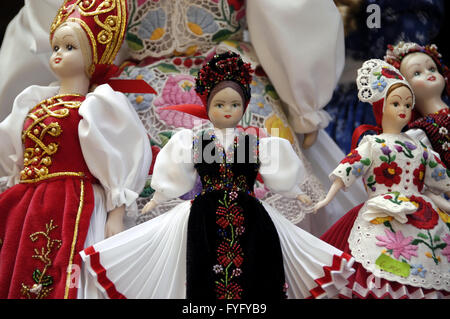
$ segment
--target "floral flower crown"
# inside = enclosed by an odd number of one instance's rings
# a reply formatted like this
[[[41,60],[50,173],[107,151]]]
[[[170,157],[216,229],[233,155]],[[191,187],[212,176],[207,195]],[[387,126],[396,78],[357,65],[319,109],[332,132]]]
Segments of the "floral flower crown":
[[[250,99],[251,95],[250,84],[252,80],[252,74],[254,71],[251,67],[251,63],[245,63],[240,56],[236,53],[230,51],[224,53],[215,55],[207,64],[205,64],[199,72],[196,81],[196,86],[195,90],[206,107],[208,98],[211,92],[216,85],[223,81],[233,81],[240,85],[242,89],[247,103]]]
[[[421,52],[426,54],[430,56],[436,64],[440,72],[444,77],[446,85],[446,92],[450,97],[450,71],[448,67],[443,63],[442,55],[438,51],[438,47],[434,44],[422,46],[416,43],[412,42],[408,42],[400,41],[397,45],[393,45],[389,44],[385,55],[384,60],[395,67],[395,68],[400,69],[401,62],[405,56],[411,53],[417,52]]]

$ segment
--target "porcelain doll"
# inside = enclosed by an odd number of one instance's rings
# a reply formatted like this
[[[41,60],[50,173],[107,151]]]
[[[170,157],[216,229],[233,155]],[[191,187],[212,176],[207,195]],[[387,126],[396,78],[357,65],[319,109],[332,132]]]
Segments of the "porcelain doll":
[[[284,298],[331,297],[345,284],[346,278],[352,274],[352,259],[291,223],[268,204],[255,198],[253,188],[258,171],[268,187],[282,194],[310,204],[312,200],[296,186],[304,173],[302,164],[287,140],[277,137],[260,138],[256,135],[240,133],[235,129],[250,100],[250,86],[252,69],[236,53],[225,53],[213,57],[200,71],[196,81],[196,91],[204,105],[180,105],[167,107],[174,110],[195,114],[212,122],[214,128],[195,133],[191,130],[184,129],[176,133],[157,155],[151,184],[156,191],[151,201],[145,205],[143,212],[153,209],[163,202],[181,195],[193,188],[197,177],[201,177],[202,189],[192,201],[185,201],[166,213],[85,249],[81,254],[99,289],[109,298],[182,298],[208,300],[261,298],[265,300],[275,300]]]
[[[358,96],[361,100],[372,104],[378,127],[369,128],[378,131],[378,135],[366,135],[329,176],[334,182],[325,199],[316,205],[316,209],[328,204],[340,189],[347,189],[361,176],[369,197],[367,201],[351,210],[320,238],[352,255],[355,259],[356,272],[345,289],[341,291],[340,296],[346,298],[433,298],[448,294],[450,290],[450,220],[448,212],[441,211],[423,191],[425,186],[434,193],[439,194],[450,189],[450,177],[438,154],[421,142],[401,132],[409,122],[415,102],[412,88],[396,68],[381,60],[373,59],[365,62],[358,72],[357,83],[359,92]],[[370,127],[365,127],[353,136],[355,144],[363,131]]]
[[[115,91],[107,84],[101,84],[114,67],[113,62],[115,55],[121,44],[126,22],[126,1],[112,1],[92,0],[88,1],[66,1],[58,12],[50,29],[50,40],[53,50],[49,63],[51,68],[60,81],[58,86],[30,86],[16,97],[11,114],[0,124],[0,175],[7,176],[9,188],[0,195],[0,298],[79,298],[95,296],[84,282],[84,271],[78,251],[122,230],[122,221],[125,207],[131,207],[144,185],[151,159],[151,151],[146,131],[125,95]],[[95,90],[88,92],[94,84]]]
[[[399,42],[396,46],[389,45],[385,57],[385,61],[397,67],[410,84],[414,91],[416,98],[416,108],[417,112],[409,125],[410,130],[408,133],[422,140],[441,156],[439,157],[448,168],[450,164],[450,137],[449,133],[450,127],[450,118],[449,107],[443,100],[443,96],[449,96],[450,90],[449,82],[450,72],[448,68],[442,61],[442,57],[435,45],[429,45],[423,46],[410,42]]]

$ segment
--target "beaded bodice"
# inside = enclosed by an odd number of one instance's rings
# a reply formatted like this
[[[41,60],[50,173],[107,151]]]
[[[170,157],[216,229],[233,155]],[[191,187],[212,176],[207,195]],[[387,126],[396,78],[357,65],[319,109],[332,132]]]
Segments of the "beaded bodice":
[[[254,196],[253,189],[260,165],[258,157],[258,147],[259,141],[257,137],[252,135],[239,134],[235,137],[234,142],[227,151],[217,141],[213,133],[206,133],[196,136],[193,143],[195,167],[200,177],[202,185],[202,194],[215,191],[227,191],[244,192]]]

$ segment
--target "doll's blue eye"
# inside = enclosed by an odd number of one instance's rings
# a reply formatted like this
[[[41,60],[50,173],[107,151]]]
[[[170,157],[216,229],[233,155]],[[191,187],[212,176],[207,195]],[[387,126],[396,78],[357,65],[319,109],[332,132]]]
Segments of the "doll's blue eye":
[[[235,108],[239,107],[240,105],[241,104],[234,103],[233,106]]]
[[[59,46],[54,46],[53,51],[56,52],[59,50]]]
[[[433,67],[432,66],[429,70],[429,71],[434,72],[437,70]]]
[[[73,49],[73,46],[69,44],[69,45],[66,46],[66,49],[70,51]]]

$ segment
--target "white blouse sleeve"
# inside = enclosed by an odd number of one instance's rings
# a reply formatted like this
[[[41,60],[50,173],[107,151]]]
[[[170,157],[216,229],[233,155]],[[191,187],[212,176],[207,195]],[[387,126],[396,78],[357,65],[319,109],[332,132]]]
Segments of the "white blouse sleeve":
[[[190,191],[195,185],[197,177],[197,173],[194,167],[192,149],[193,141],[193,133],[191,130],[183,129],[172,136],[165,146],[161,149],[156,158],[152,176],[151,187],[156,191],[152,199],[158,203],[161,203],[170,199],[176,198]]]
[[[10,187],[18,183],[20,178],[20,172],[23,168],[23,147],[21,138],[24,122],[29,111],[32,108],[44,99],[55,95],[58,91],[58,87],[52,87],[30,86],[24,90],[15,98],[11,113],[0,124],[0,177],[6,177],[7,181],[7,186]]]
[[[263,180],[266,187],[275,192],[289,198],[294,198],[303,193],[298,186],[300,184],[304,181],[305,175],[305,169],[303,164],[293,149],[289,141],[285,139],[276,137],[260,138],[259,149],[259,155],[260,165],[259,172]]]
[[[298,133],[308,133],[326,127],[330,120],[329,114],[322,109],[331,99],[333,92],[344,66],[345,56],[344,36],[342,20],[338,10],[332,0],[247,0],[247,21],[251,42],[263,68],[268,75],[278,94],[288,108],[288,119],[294,130]]]
[[[83,155],[90,171],[99,181],[105,191],[106,197],[106,210],[109,211],[124,204],[128,207],[133,204],[145,185],[152,159],[151,149],[147,133],[137,114],[124,94],[114,91],[109,85],[105,84],[97,87],[94,92],[89,93],[79,109],[79,113],[83,118],[79,124],[78,131]]]

